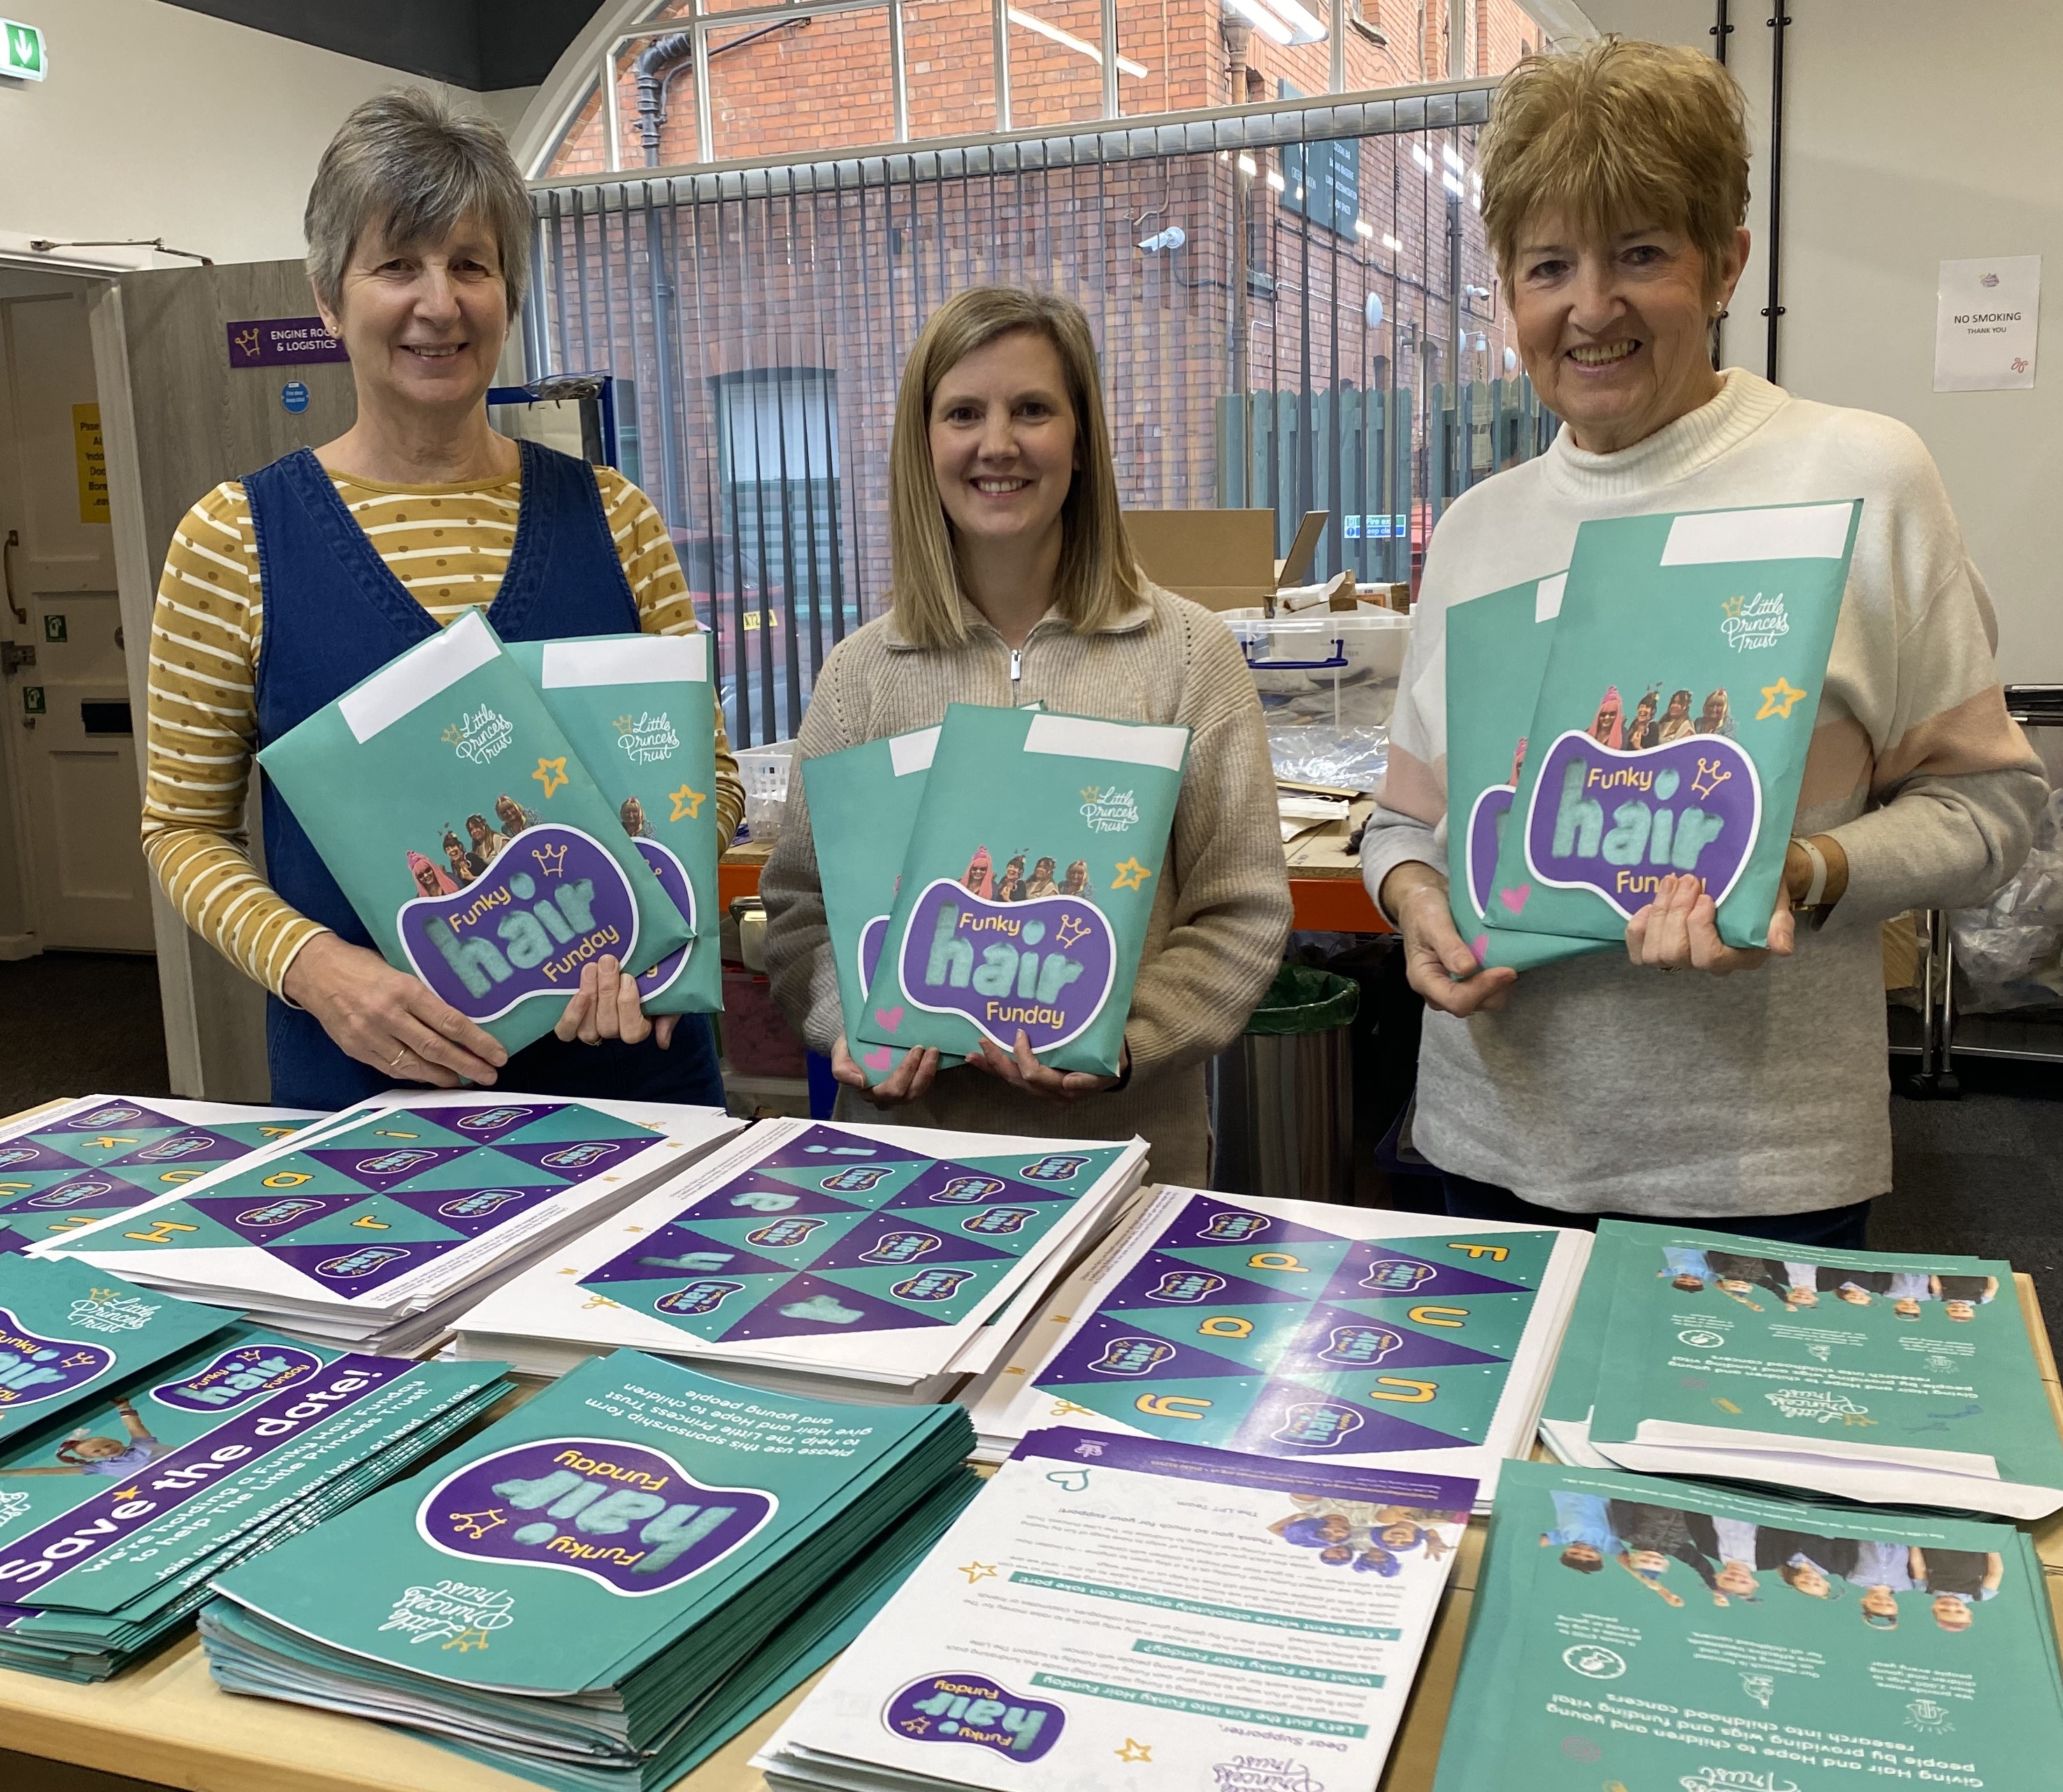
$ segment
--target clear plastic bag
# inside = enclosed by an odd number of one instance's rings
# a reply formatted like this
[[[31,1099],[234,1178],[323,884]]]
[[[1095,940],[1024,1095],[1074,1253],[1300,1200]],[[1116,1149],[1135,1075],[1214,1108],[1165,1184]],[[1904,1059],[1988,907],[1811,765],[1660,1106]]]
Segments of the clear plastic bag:
[[[1272,762],[1277,778],[1372,793],[1382,780],[1387,762],[1387,727],[1377,725],[1333,727],[1330,724],[1281,722],[1271,719],[1268,729]]]
[[[2023,867],[1984,907],[1952,911],[1950,924],[1959,978],[1958,1003],[1965,1012],[1993,1012],[2063,1003],[2063,789],[2054,791],[2037,826],[2033,848]]]

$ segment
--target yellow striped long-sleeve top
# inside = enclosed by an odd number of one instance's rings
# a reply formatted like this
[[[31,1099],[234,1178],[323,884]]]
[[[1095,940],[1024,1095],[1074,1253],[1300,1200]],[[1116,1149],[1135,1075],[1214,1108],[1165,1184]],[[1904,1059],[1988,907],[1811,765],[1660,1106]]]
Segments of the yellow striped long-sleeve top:
[[[195,505],[180,523],[168,550],[155,605],[149,660],[147,783],[141,827],[143,850],[154,872],[187,924],[275,994],[300,946],[324,928],[287,904],[255,871],[243,821],[256,735],[255,680],[264,614],[250,505],[241,483],[225,482]],[[332,473],[338,493],[390,568],[440,626],[494,600],[509,559],[518,517],[520,473],[500,481],[429,485],[384,485]],[[664,521],[642,491],[611,469],[595,468],[597,485],[645,633],[690,633],[699,626]],[[719,709],[715,726],[720,838],[729,840],[743,815],[743,793]]]

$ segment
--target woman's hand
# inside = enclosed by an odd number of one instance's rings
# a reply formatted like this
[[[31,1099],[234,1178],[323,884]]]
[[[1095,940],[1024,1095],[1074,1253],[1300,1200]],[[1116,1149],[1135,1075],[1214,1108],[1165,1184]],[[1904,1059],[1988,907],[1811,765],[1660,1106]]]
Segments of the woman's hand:
[[[325,932],[309,940],[296,955],[282,985],[286,998],[316,1017],[330,1038],[348,1056],[393,1078],[451,1089],[463,1081],[490,1086],[509,1054],[491,1036],[446,1004],[416,977],[396,971],[377,954]]]
[[[921,1097],[931,1087],[939,1067],[939,1054],[935,1048],[911,1048],[890,1075],[879,1084],[869,1087],[863,1069],[852,1057],[842,1036],[835,1044],[832,1060],[832,1072],[836,1081],[858,1091],[864,1099],[879,1109],[888,1109]]]
[[[1670,972],[1684,966],[1720,977],[1760,967],[1771,956],[1789,956],[1794,949],[1795,927],[1788,889],[1781,889],[1768,929],[1768,948],[1735,948],[1723,943],[1716,929],[1716,905],[1696,876],[1671,874],[1662,878],[1652,901],[1630,919],[1626,936],[1629,957],[1632,964]]]
[[[1518,973],[1507,968],[1484,968],[1454,926],[1450,906],[1446,880],[1429,865],[1410,860],[1396,866],[1382,881],[1381,904],[1395,919],[1404,944],[1407,981],[1432,1007],[1463,1018],[1480,1011],[1495,1012],[1504,1006]]]
[[[553,1030],[558,1039],[594,1045],[607,1040],[635,1045],[652,1036],[661,1050],[669,1048],[679,1017],[671,1015],[649,1017],[644,1014],[634,976],[624,972],[614,956],[605,955],[583,965],[580,984]]]
[[[982,1040],[979,1051],[967,1055],[967,1064],[1029,1094],[1062,1105],[1116,1087],[1124,1077],[1076,1072],[1064,1073],[1040,1063],[1030,1047],[1027,1033],[1021,1029],[1017,1032],[1013,1053],[1007,1054],[987,1037]],[[1128,1065],[1128,1045],[1122,1049],[1120,1065]]]

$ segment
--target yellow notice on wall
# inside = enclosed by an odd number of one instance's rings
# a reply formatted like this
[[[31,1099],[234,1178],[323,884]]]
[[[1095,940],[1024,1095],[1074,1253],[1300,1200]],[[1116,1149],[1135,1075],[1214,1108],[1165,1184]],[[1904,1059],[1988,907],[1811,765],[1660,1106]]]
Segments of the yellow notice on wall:
[[[95,403],[72,405],[80,520],[82,523],[110,523],[111,520],[105,455],[99,405]]]

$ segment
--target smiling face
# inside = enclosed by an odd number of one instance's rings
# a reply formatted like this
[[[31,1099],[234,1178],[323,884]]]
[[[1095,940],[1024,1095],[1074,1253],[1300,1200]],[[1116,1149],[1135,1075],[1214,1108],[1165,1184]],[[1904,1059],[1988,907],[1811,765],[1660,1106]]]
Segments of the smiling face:
[[[1759,1592],[1759,1583],[1752,1569],[1746,1564],[1739,1562],[1730,1561],[1726,1563],[1715,1577],[1715,1584],[1720,1590],[1733,1597],[1751,1597]]]
[[[1711,399],[1718,388],[1709,357],[1707,328],[1731,292],[1747,253],[1747,232],[1738,232],[1734,252],[1722,267],[1711,268],[1687,234],[1674,228],[1655,226],[1622,232],[1607,242],[1588,241],[1569,221],[1555,215],[1530,218],[1520,232],[1511,273],[1511,301],[1521,356],[1544,405],[1568,421],[1577,447],[1609,453],[1633,445]]]
[[[122,1455],[127,1446],[118,1440],[99,1436],[90,1436],[74,1441],[73,1455],[89,1460],[107,1460]]]
[[[1056,541],[1062,511],[1078,465],[1076,422],[1060,354],[1052,341],[1035,330],[1008,331],[965,356],[939,379],[929,409],[928,439],[938,495],[959,548],[1039,547]]]
[[[318,300],[324,322],[348,348],[360,407],[389,412],[470,408],[482,402],[509,331],[511,316],[497,240],[485,221],[468,217],[438,244],[395,244],[380,231],[368,229],[354,245],[340,277],[336,310]]]

